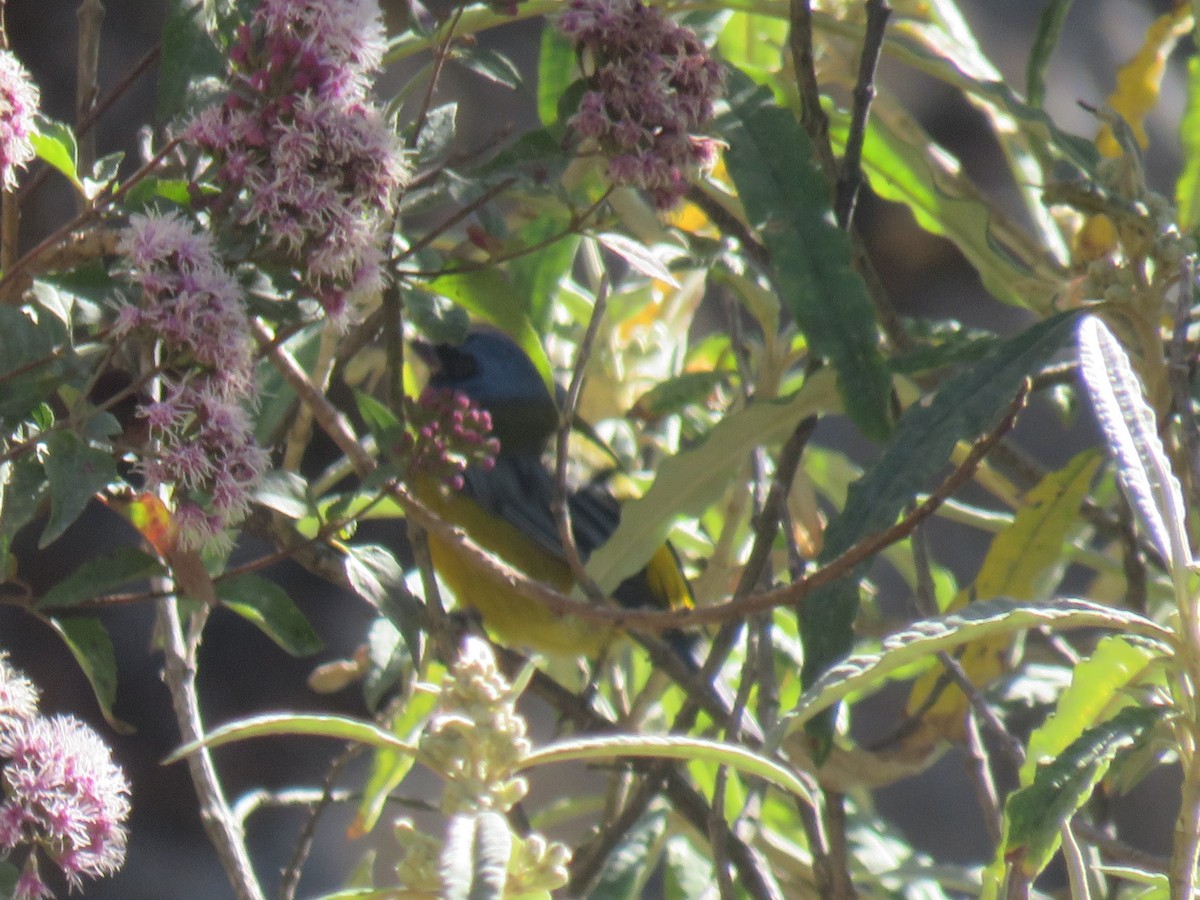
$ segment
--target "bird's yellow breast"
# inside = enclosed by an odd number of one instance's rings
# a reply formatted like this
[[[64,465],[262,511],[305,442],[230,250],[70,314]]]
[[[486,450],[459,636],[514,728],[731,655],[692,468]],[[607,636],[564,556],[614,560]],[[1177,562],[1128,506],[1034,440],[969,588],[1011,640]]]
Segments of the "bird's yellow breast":
[[[468,558],[454,541],[429,534],[431,558],[441,579],[452,591],[459,602],[478,611],[487,626],[503,644],[516,648],[525,648],[560,656],[597,656],[613,638],[611,629],[575,618],[558,616],[516,590],[502,578]],[[568,593],[576,584],[565,562],[552,556],[512,524],[482,508],[466,495],[442,490],[434,480],[421,477],[413,487],[419,498],[444,520],[464,530],[475,543],[533,579]]]

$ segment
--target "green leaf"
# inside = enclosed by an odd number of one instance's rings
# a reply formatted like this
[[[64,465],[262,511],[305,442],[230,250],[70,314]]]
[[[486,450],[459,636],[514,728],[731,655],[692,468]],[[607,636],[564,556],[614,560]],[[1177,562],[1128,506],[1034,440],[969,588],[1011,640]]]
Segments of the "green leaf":
[[[374,829],[393,790],[400,784],[412,767],[414,760],[412,753],[398,751],[394,748],[386,747],[375,751],[355,820],[351,828],[355,834],[366,835]],[[391,724],[391,733],[406,745],[415,745],[430,715],[436,706],[439,698],[438,692],[425,690],[412,693]],[[422,675],[422,681],[439,685],[445,669],[434,661]]]
[[[1185,231],[1192,231],[1200,222],[1200,55],[1193,54],[1187,61],[1187,95],[1186,108],[1179,127],[1183,163],[1175,188],[1175,196],[1180,228]]]
[[[565,278],[569,275],[580,243],[580,235],[570,232],[568,219],[559,209],[539,215],[524,225],[515,233],[520,245],[530,247],[544,245],[537,251],[519,256],[509,262],[508,267],[514,290],[519,295],[529,298],[529,318],[535,330],[543,334],[550,329],[555,299]]]
[[[0,863],[0,896],[6,897],[10,897],[14,894],[17,882],[20,876],[20,870],[12,863],[7,860],[2,860]]]
[[[553,27],[543,27],[541,36],[538,65],[537,110],[541,124],[548,128],[557,124],[559,119],[559,101],[576,76],[575,53],[570,43],[558,29]]]
[[[1043,110],[1025,103],[1004,80],[977,76],[952,53],[953,41],[922,41],[921,34],[929,30],[915,27],[910,29],[889,29],[883,49],[888,56],[965,93],[968,97],[1008,116],[1027,139],[1071,165],[1084,175],[1093,176],[1099,156],[1093,141],[1062,131]],[[863,37],[863,22],[820,11],[814,11],[813,20],[818,29],[861,44]],[[945,35],[942,28],[933,28],[935,35]]]
[[[1066,18],[1072,4],[1072,0],[1049,0],[1040,17],[1037,31],[1026,69],[1026,97],[1031,106],[1040,108],[1044,105],[1045,89],[1045,75],[1052,55],[1058,43]]]
[[[316,512],[315,506],[311,501],[308,482],[298,473],[281,470],[272,470],[263,477],[254,493],[254,502],[292,519],[300,519]]]
[[[200,10],[202,5],[189,0],[171,0],[163,29],[161,62],[158,73],[158,93],[155,119],[166,124],[190,110],[189,95],[194,85],[209,77],[225,80],[229,60],[207,28]]]
[[[77,146],[74,134],[70,127],[60,122],[39,116],[35,130],[30,135],[30,142],[37,156],[66,177],[82,194],[83,188],[77,169]]]
[[[747,12],[736,11],[730,14],[718,38],[718,44],[722,57],[731,65],[751,74],[762,74],[776,73],[780,69],[782,50],[787,41],[788,23],[776,17]]]
[[[1128,689],[1146,680],[1148,668],[1163,657],[1160,647],[1122,636],[1109,636],[1100,641],[1092,655],[1074,667],[1070,686],[1059,697],[1055,710],[1030,736],[1025,761],[1019,773],[1021,786],[1031,785],[1040,764],[1057,757],[1087,730],[1112,713],[1114,708],[1126,706],[1135,702]]]
[[[711,858],[705,854],[698,851],[687,836],[677,835],[669,838],[666,846],[664,883],[666,900],[692,900],[705,896],[711,889],[715,881]]]
[[[44,468],[33,453],[0,465],[0,484],[2,488],[0,495],[0,541],[6,544],[25,525],[37,515],[46,497],[48,489]]]
[[[557,137],[548,128],[525,133],[479,169],[481,175],[489,179],[493,179],[516,173],[528,174],[536,183],[550,182],[570,159]]]
[[[308,714],[268,714],[237,721],[217,728],[200,740],[183,745],[171,753],[163,762],[168,764],[181,760],[202,747],[215,748],[247,739],[274,736],[314,736],[358,743],[374,747],[388,747],[420,757],[418,748],[400,740],[386,730],[371,722],[340,716]]]
[[[116,717],[113,711],[117,687],[117,671],[115,653],[111,640],[100,619],[93,617],[75,617],[61,618],[51,617],[46,620],[68,647],[90,684],[104,718],[118,733],[131,734],[135,728]]]
[[[1016,866],[1029,878],[1036,877],[1048,864],[1060,845],[1062,825],[1081,808],[1116,757],[1136,747],[1143,738],[1149,735],[1165,713],[1164,708],[1150,707],[1128,707],[1108,721],[1086,731],[1049,764],[1039,768],[1032,784],[1010,795],[1005,807],[1005,837],[996,854]]]
[[[814,162],[810,139],[788,110],[780,108],[769,90],[757,86],[738,70],[728,71],[729,112],[719,118],[716,126],[729,145],[724,158],[749,220],[770,252],[773,277],[815,354],[830,358],[839,375],[839,390],[847,413],[868,436],[881,441],[889,434],[890,378],[879,352],[874,312],[863,280],[852,268],[850,238],[831,220],[830,187]]]
[[[729,373],[721,371],[696,371],[683,373],[660,382],[637,399],[628,415],[648,421],[656,421],[666,416],[678,413],[687,407],[702,402],[712,394],[715,389],[729,378]]]
[[[595,239],[605,248],[625,261],[631,268],[652,279],[657,279],[677,289],[680,285],[667,267],[650,248],[635,240],[617,233],[603,233],[595,235]]]
[[[1140,379],[1122,345],[1098,317],[1088,316],[1082,321],[1078,330],[1080,373],[1108,446],[1117,461],[1117,470],[1122,488],[1139,521],[1166,563],[1181,601],[1188,595],[1187,572],[1193,562],[1186,519],[1186,508],[1180,484],[1159,435],[1156,413],[1146,400]]]
[[[0,306],[0,424],[10,428],[26,417],[60,387],[67,371],[68,359],[59,355],[63,348],[59,342],[67,339],[61,322],[53,315],[43,315],[36,324],[29,316],[10,306]]]
[[[357,409],[367,427],[377,439],[398,427],[400,423],[399,418],[388,406],[370,395],[360,391],[356,391],[354,396]]]
[[[373,713],[377,711],[383,699],[389,691],[393,690],[412,666],[412,657],[408,653],[401,632],[388,616],[380,616],[369,627],[366,644],[368,653],[369,667],[363,677],[362,688],[367,709]]]
[[[147,579],[165,574],[165,569],[157,558],[133,547],[124,546],[115,548],[104,555],[81,564],[72,573],[52,587],[37,603],[39,610],[51,607],[68,607],[101,595],[125,583]]]
[[[440,895],[448,900],[502,900],[506,894],[508,868],[513,846],[514,838],[505,816],[493,810],[474,813],[463,813],[452,816],[447,825],[447,833],[442,850],[439,867],[443,886]]]
[[[1169,654],[1173,641],[1172,633],[1141,615],[1081,599],[1064,598],[1037,604],[1001,599],[973,603],[953,614],[917,622],[883,640],[877,649],[853,655],[827,670],[801,697],[797,705],[782,723],[787,732],[814,719],[818,714],[840,702],[852,693],[863,694],[877,690],[903,668],[927,656],[995,635],[1044,626],[1055,631],[1078,628],[1106,628],[1144,636],[1161,645],[1163,655]]]
[[[806,416],[837,409],[834,379],[826,369],[811,376],[800,390],[789,399],[758,402],[723,418],[699,445],[681,452],[661,463],[653,484],[641,498],[623,504],[620,525],[610,538],[590,556],[585,569],[603,590],[610,591],[643,567],[663,545],[676,517],[700,515],[723,495],[734,475],[741,471],[748,453],[754,448],[783,442]]]
[[[632,900],[645,896],[646,883],[662,852],[662,838],[666,829],[666,811],[659,807],[644,814],[607,856],[596,883],[588,893],[590,900]]]
[[[428,165],[443,158],[448,151],[455,136],[457,124],[458,104],[453,102],[434,107],[426,116],[417,143],[415,156],[421,165]]]
[[[248,622],[253,623],[259,630],[292,656],[309,656],[320,651],[325,646],[296,604],[283,588],[259,575],[249,573],[217,582],[217,595],[224,604]]]
[[[44,548],[58,538],[82,513],[95,494],[120,479],[111,454],[91,447],[76,435],[69,432],[56,432],[46,440],[47,454],[44,463],[51,499],[51,511],[49,519],[39,541],[39,548]]]
[[[1000,343],[972,368],[945,381],[931,403],[912,405],[898,422],[892,441],[876,465],[850,487],[845,507],[828,525],[821,562],[831,561],[865,536],[885,530],[945,464],[958,440],[970,440],[987,431],[1016,393],[1023,380],[1038,368],[1071,337],[1076,314],[1062,313]],[[803,683],[809,687],[833,661],[847,655],[852,643],[852,625],[858,609],[858,573],[811,594],[801,608],[801,625],[805,651]]]
[[[515,91],[522,86],[523,81],[520,71],[512,61],[505,55],[492,48],[475,46],[465,53],[455,56],[455,61],[489,81]]]
[[[516,767],[520,770],[527,770],[544,764],[629,758],[667,759],[708,762],[717,765],[723,765],[763,780],[802,799],[805,803],[814,804],[812,786],[789,768],[742,746],[683,735],[611,734],[603,736],[561,739],[531,751]]]
[[[353,545],[346,547],[345,572],[350,583],[357,594],[389,617],[403,636],[412,659],[421,659],[422,624],[423,618],[419,603],[410,593],[405,582],[403,569],[391,551],[379,545]]]

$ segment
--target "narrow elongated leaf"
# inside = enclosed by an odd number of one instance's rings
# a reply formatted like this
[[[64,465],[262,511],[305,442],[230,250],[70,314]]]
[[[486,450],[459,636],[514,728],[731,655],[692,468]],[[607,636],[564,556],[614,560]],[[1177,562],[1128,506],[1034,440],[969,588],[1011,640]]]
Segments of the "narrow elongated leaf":
[[[1112,713],[1116,707],[1136,702],[1126,691],[1144,679],[1150,666],[1163,656],[1159,647],[1122,636],[1109,636],[1100,641],[1092,655],[1073,667],[1071,685],[1058,699],[1054,712],[1031,734],[1026,751],[1026,759],[1020,770],[1020,782],[1023,787],[1031,784],[1040,764],[1055,759],[1087,730]]]
[[[133,727],[115,716],[114,709],[117,687],[117,671],[115,653],[111,640],[101,621],[94,617],[50,618],[46,620],[65,643],[88,680],[105,719],[118,733],[127,734],[134,732]]]
[[[772,760],[738,745],[680,735],[619,734],[560,740],[532,751],[520,762],[519,769],[524,770],[543,764],[622,758],[637,758],[703,760],[719,765],[725,765],[749,775],[758,777],[811,803],[813,799],[810,786],[791,770]]]
[[[606,858],[606,862],[595,885],[587,894],[593,900],[635,900],[645,896],[644,889],[649,876],[663,850],[661,840],[666,828],[666,814],[664,809],[656,809],[645,814]]]
[[[320,651],[324,645],[307,619],[294,602],[280,586],[260,576],[251,573],[222,581],[217,585],[217,595],[223,604],[256,626],[277,645],[293,656],[306,656]]]
[[[663,462],[650,489],[642,497],[623,505],[619,529],[588,558],[587,571],[602,589],[611,591],[630,575],[640,570],[663,544],[676,517],[700,514],[720,497],[752,448],[782,442],[804,417],[838,407],[832,376],[818,371],[793,398],[753,404],[717,423],[704,442]]]
[[[559,101],[575,77],[576,71],[574,52],[569,42],[559,29],[548,27],[542,29],[537,74],[537,110],[541,124],[548,128],[557,124],[559,116]]]
[[[507,56],[492,48],[476,46],[454,58],[456,61],[470,70],[490,81],[512,90],[518,89],[522,84],[522,77],[519,69]]]
[[[1104,724],[1090,728],[1051,762],[1038,770],[1031,785],[1010,795],[1005,810],[1005,837],[997,854],[1018,867],[1029,878],[1036,877],[1049,863],[1061,843],[1061,827],[1086,801],[1117,755],[1131,750],[1162,720],[1164,709],[1152,707],[1129,707]]]
[[[202,739],[182,745],[165,758],[164,765],[184,758],[202,747],[214,748],[252,738],[275,736],[315,736],[360,743],[375,747],[388,747],[420,757],[420,753],[416,747],[399,739],[374,723],[342,716],[286,713],[262,715],[237,721],[213,730]]]
[[[680,285],[663,262],[646,246],[621,234],[615,233],[603,233],[595,236],[597,241],[608,250],[621,258],[635,270],[648,277],[662,281],[677,289]]]
[[[850,487],[844,509],[827,527],[821,562],[832,560],[863,537],[889,528],[906,504],[913,500],[949,457],[956,443],[984,433],[1015,394],[1020,384],[1066,342],[1073,328],[1075,314],[1067,312],[1039,323],[999,344],[970,369],[945,381],[929,405],[913,404],[898,423],[893,440],[877,464]],[[803,684],[811,686],[826,668],[849,652],[852,642],[852,625],[858,609],[858,573],[814,593],[801,608],[802,637],[805,648]],[[814,725],[814,731],[827,733],[828,721]]]
[[[847,413],[868,436],[881,441],[889,433],[890,378],[879,352],[874,312],[862,278],[852,269],[850,238],[833,222],[830,187],[814,161],[809,137],[790,112],[778,106],[769,90],[761,88],[737,70],[728,71],[729,112],[719,118],[715,126],[730,144],[724,158],[749,220],[769,250],[774,279],[815,353],[830,358],[839,375],[839,390]]]
[[[1081,599],[1065,598],[1037,605],[1005,599],[999,599],[971,604],[957,613],[918,622],[887,638],[873,651],[854,655],[829,669],[804,693],[784,724],[789,731],[803,724],[853,693],[868,693],[878,689],[900,670],[924,657],[993,635],[1043,626],[1056,631],[1083,627],[1106,628],[1145,636],[1162,645],[1165,654],[1173,644],[1173,633],[1143,616]]]
[[[1181,230],[1190,231],[1200,224],[1200,55],[1192,55],[1187,62],[1187,98],[1186,109],[1179,127],[1179,136],[1183,158],[1183,164],[1175,186],[1175,200]]]
[[[374,829],[384,810],[387,799],[411,769],[414,762],[412,754],[388,747],[376,749],[354,821],[350,827],[350,834],[356,837],[366,835]],[[410,696],[391,724],[391,732],[406,745],[415,745],[428,718],[437,704],[438,694],[433,691],[417,691]],[[440,682],[445,670],[438,663],[431,663],[431,669],[423,673],[423,681],[436,684]]]
[[[1045,90],[1045,74],[1052,55],[1056,47],[1073,0],[1050,0],[1042,11],[1026,71],[1026,96],[1031,106],[1040,107],[1044,106]]]
[[[1078,339],[1081,373],[1106,440],[1117,459],[1119,480],[1141,524],[1178,581],[1183,577],[1192,561],[1181,489],[1158,435],[1156,417],[1144,398],[1140,382],[1120,344],[1099,318],[1089,315],[1079,324]]]
[[[97,597],[123,584],[159,576],[165,574],[165,569],[158,559],[134,547],[118,547],[102,556],[85,562],[69,575],[46,592],[37,604],[39,608],[72,606],[86,600]]]
[[[450,819],[440,861],[440,868],[443,882],[442,895],[447,900],[501,900],[505,894],[508,866],[513,846],[513,835],[504,816],[494,811],[455,815]]]

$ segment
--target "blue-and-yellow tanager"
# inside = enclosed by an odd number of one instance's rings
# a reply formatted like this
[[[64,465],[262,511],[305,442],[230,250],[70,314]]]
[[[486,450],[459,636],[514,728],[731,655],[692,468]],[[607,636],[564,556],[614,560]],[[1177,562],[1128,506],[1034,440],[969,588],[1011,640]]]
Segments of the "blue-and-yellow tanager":
[[[415,343],[414,348],[430,369],[429,388],[458,390],[490,414],[499,447],[494,467],[473,466],[466,471],[462,491],[443,491],[430,479],[413,485],[420,498],[442,518],[464,529],[474,542],[526,574],[567,594],[576,585],[562,547],[552,510],[555,482],[542,457],[559,425],[559,406],[536,367],[515,341],[495,329],[475,327],[461,345]],[[429,534],[430,551],[436,571],[461,602],[479,611],[487,627],[504,643],[558,655],[596,655],[614,638],[611,630],[593,623],[556,615],[463,555],[454,541]],[[692,593],[673,550],[667,544],[657,551],[645,569],[621,583],[613,597],[623,605],[669,608],[691,605]],[[567,503],[576,547],[584,560],[614,532],[621,516],[618,503],[602,485],[590,484],[571,493]],[[677,633],[671,643],[683,647],[687,641]]]

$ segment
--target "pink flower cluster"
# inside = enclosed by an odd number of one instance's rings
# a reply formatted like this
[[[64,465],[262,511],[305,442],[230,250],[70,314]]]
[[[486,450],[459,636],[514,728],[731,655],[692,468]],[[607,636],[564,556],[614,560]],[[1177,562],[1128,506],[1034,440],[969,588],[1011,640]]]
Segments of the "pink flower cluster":
[[[6,701],[5,715],[0,717],[0,759],[4,760],[2,778],[4,793],[0,800],[0,846],[10,854],[24,847],[28,850],[13,895],[14,900],[39,900],[55,896],[40,874],[40,859],[46,858],[59,868],[71,889],[82,887],[83,878],[113,874],[124,864],[127,839],[125,823],[129,813],[129,785],[121,769],[113,762],[109,748],[90,727],[70,716],[43,717],[36,710],[37,691],[23,674],[9,666],[0,653],[0,697],[32,697],[31,705],[22,704],[19,712]]]
[[[142,302],[121,308],[115,327],[117,336],[138,332],[155,339],[162,370],[160,399],[142,405],[138,413],[146,419],[158,451],[142,463],[148,490],[167,484],[174,486],[175,521],[182,546],[189,549],[220,545],[226,528],[242,520],[249,509],[251,493],[268,465],[267,453],[256,443],[246,404],[255,404],[254,351],[239,285],[223,266],[208,235],[177,214],[133,216],[118,246],[130,264],[133,281],[142,288]]]
[[[693,32],[670,21],[660,11],[637,0],[571,0],[558,19],[558,28],[569,38],[586,65],[588,88],[569,123],[582,137],[592,140],[609,159],[608,174],[613,183],[633,185],[649,192],[656,207],[666,209],[674,206],[687,190],[690,171],[710,168],[716,159],[716,142],[694,134],[713,114],[713,104],[721,88],[721,70]]]
[[[406,433],[398,452],[408,460],[408,472],[413,475],[432,475],[453,490],[460,490],[465,486],[464,473],[471,465],[479,465],[486,471],[494,467],[496,455],[500,448],[499,440],[491,435],[492,423],[490,414],[477,406],[464,393],[446,388],[427,388],[409,411],[409,419],[415,433]]]
[[[10,190],[16,186],[16,170],[27,165],[34,157],[34,151],[30,141],[30,135],[34,129],[34,120],[39,104],[39,91],[20,61],[9,51],[0,49],[0,187]]]
[[[398,139],[368,98],[369,74],[380,66],[385,39],[376,0],[264,0],[249,24],[243,27],[230,53],[233,89],[222,102],[199,113],[187,126],[183,136],[210,154],[216,166],[214,178],[223,190],[211,203],[214,214],[227,214],[262,237],[269,254],[291,267],[302,284],[332,316],[343,313],[352,294],[379,289],[384,281],[381,246],[396,194],[408,175]]]

